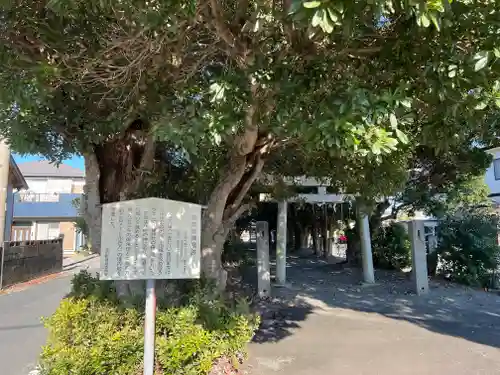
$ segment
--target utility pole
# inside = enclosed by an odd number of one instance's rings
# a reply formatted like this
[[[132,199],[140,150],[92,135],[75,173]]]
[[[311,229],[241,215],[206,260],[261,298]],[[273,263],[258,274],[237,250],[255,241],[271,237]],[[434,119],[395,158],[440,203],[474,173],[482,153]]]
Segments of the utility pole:
[[[0,244],[2,244],[4,240],[5,225],[6,219],[6,214],[7,192],[9,184],[10,151],[9,147],[4,140],[0,140]]]

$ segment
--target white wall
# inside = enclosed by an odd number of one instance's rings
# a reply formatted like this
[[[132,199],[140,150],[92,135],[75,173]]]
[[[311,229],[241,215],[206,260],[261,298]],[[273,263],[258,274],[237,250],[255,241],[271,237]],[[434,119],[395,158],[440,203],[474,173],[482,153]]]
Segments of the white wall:
[[[84,184],[84,180],[78,179],[70,179],[36,178],[26,178],[26,181],[29,187],[28,191],[30,191],[38,194],[55,193],[72,193],[72,185],[79,185]]]
[[[491,191],[491,194],[500,194],[500,180],[495,180],[494,169],[493,164],[493,162],[487,170],[486,169],[485,180],[486,184],[488,185]],[[487,151],[494,156],[492,158],[496,159],[500,158],[500,148],[496,148],[494,149]],[[500,203],[500,197],[493,197],[494,200],[498,203]]]
[[[45,240],[54,239],[58,238],[58,237],[60,233],[59,228],[59,224],[58,222],[54,222],[48,223],[38,222],[36,225],[36,240]]]
[[[37,193],[44,193],[46,192],[47,184],[47,180],[33,179],[26,179],[29,189],[27,190]]]

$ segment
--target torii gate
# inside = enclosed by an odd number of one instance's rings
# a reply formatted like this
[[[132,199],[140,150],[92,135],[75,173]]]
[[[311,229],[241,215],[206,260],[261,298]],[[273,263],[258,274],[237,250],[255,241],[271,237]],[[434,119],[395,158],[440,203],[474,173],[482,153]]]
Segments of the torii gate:
[[[326,186],[316,179],[312,178],[298,177],[300,178],[289,178],[284,181],[290,185],[295,184],[301,186],[317,188],[317,194],[298,194],[292,199],[278,201],[278,214],[276,252],[276,280],[278,285],[286,285],[286,266],[287,224],[287,205],[289,201],[303,201],[307,203],[345,203],[350,195],[336,194],[328,194],[326,190]],[[375,283],[372,250],[368,214],[358,210],[358,222],[360,229],[362,257],[363,278],[365,283],[371,284]],[[260,194],[260,201],[268,201],[273,200],[269,194]]]

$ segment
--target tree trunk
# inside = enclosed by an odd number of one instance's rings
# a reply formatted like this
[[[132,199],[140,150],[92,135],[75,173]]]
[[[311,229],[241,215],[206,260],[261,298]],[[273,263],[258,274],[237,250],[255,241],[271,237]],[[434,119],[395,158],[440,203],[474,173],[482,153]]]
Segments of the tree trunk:
[[[359,232],[356,228],[349,233],[348,238],[346,256],[347,263],[352,266],[359,266],[361,263],[361,244],[359,236]]]
[[[328,251],[328,212],[326,206],[324,206],[324,212],[323,219],[321,223],[322,243],[322,255],[323,257],[327,257]]]
[[[318,255],[319,253],[319,245],[318,230],[316,227],[316,225],[314,225],[312,229],[312,234],[313,250],[315,255]]]
[[[264,164],[263,154],[267,152],[269,141],[268,137],[261,138],[254,138],[254,130],[247,128],[241,139],[237,140],[228,158],[228,165],[210,196],[202,221],[201,252],[201,270],[203,276],[214,280],[219,290],[224,290],[227,279],[227,273],[223,268],[221,256],[225,239],[239,217],[251,207],[252,203],[243,203],[252,185],[260,175]],[[246,141],[250,143],[242,145]]]
[[[383,221],[383,213],[390,207],[390,203],[388,200],[384,200],[384,201],[377,204],[373,212],[370,216],[369,220],[370,230],[372,237],[376,235],[380,229],[382,225]]]
[[[301,233],[302,238],[302,242],[301,247],[304,248],[309,248],[309,233],[310,231],[308,227],[305,227],[302,234]]]
[[[299,250],[303,247],[303,243],[304,241],[302,235],[303,231],[299,224],[296,221],[296,223],[294,226],[294,248],[297,252]]]
[[[136,120],[119,136],[111,140],[95,146],[83,154],[85,161],[86,183],[81,211],[88,227],[92,251],[100,254],[102,215],[101,204],[110,203],[137,197],[145,180],[144,174],[150,173],[154,166],[155,145],[154,138],[147,131],[147,124],[140,120]],[[144,287],[143,282],[115,282],[118,297],[122,299],[144,293]]]
[[[223,268],[222,261],[222,252],[227,232],[225,236],[224,233],[217,234],[212,225],[204,220],[202,223],[201,244],[202,259],[201,266],[203,276],[210,279],[214,280],[218,290],[224,290],[227,280],[227,271]]]
[[[99,187],[100,171],[98,162],[94,153],[84,155],[85,165],[85,182],[84,193],[82,197],[81,213],[87,225],[89,233],[91,248],[92,253],[100,253],[101,233],[101,211]]]

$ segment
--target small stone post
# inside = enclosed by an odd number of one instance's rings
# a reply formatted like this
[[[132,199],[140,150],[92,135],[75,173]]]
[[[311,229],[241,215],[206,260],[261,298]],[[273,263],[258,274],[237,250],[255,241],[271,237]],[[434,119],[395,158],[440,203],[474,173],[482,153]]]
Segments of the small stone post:
[[[268,222],[263,221],[259,221],[256,223],[257,241],[257,261],[258,283],[258,293],[260,297],[266,297],[270,296],[271,287],[270,282],[269,250],[269,237]]]
[[[414,285],[414,291],[419,295],[428,293],[429,289],[426,248],[425,243],[424,222],[417,220],[408,222],[408,231],[411,243],[412,253],[412,278]]]

